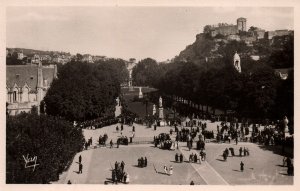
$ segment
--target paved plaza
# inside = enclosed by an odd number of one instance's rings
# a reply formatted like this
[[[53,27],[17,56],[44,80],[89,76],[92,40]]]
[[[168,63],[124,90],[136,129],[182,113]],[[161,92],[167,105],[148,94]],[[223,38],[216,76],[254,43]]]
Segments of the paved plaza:
[[[114,144],[114,148],[104,147],[96,147],[99,135],[108,134],[108,142],[112,139],[114,143],[121,135],[120,130],[118,133],[115,127],[120,124],[113,125],[94,130],[82,130],[86,139],[93,138],[93,146],[87,150],[82,151],[76,155],[70,168],[61,177],[58,183],[67,183],[68,179],[74,184],[112,184],[111,177],[115,162],[125,161],[125,170],[130,176],[130,184],[152,184],[175,185],[188,185],[192,180],[197,185],[293,185],[293,176],[287,176],[287,167],[282,167],[282,156],[277,154],[270,149],[266,149],[261,145],[246,142],[234,143],[223,143],[219,144],[214,142],[206,143],[206,147],[207,159],[201,163],[189,163],[188,158],[191,153],[199,153],[194,144],[192,149],[189,151],[184,142],[180,143],[179,148],[171,151],[157,148],[152,144],[144,144],[144,140],[152,141],[154,136],[156,136],[160,133],[168,133],[170,129],[175,127],[158,127],[156,131],[152,128],[148,128],[142,125],[134,124],[135,128],[135,137],[132,141],[136,144],[130,144],[126,146],[121,145],[118,149]],[[234,148],[236,155],[240,147],[247,147],[250,151],[250,156],[241,157],[229,155],[227,161],[223,161],[222,153],[225,149],[230,147]],[[139,157],[147,157],[148,161],[147,167],[141,168],[137,166]],[[131,137],[132,133],[132,126],[124,125],[123,136]],[[173,166],[174,171],[172,176],[164,174],[163,169],[164,164],[168,167]],[[82,157],[83,173],[78,175],[78,158],[80,154]],[[175,162],[175,153],[182,153],[184,157],[183,163],[179,163]],[[215,130],[218,123],[211,123],[207,121],[208,129]],[[245,170],[241,173],[239,164],[242,160],[245,165]],[[175,139],[174,133],[170,138]]]

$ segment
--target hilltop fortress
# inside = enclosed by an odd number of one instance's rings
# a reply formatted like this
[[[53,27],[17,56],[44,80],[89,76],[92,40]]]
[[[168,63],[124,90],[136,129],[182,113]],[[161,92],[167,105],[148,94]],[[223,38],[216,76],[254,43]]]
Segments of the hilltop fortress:
[[[206,25],[204,28],[203,33],[208,34],[212,37],[217,37],[215,38],[221,37],[227,40],[234,40],[241,41],[241,40],[246,42],[246,44],[250,45],[255,41],[261,39],[267,39],[271,40],[274,36],[282,36],[289,35],[293,34],[293,31],[291,31],[284,29],[285,30],[266,31],[263,29],[251,26],[247,31],[247,19],[242,17],[237,19],[236,24],[236,25],[224,23],[220,23],[217,25]]]

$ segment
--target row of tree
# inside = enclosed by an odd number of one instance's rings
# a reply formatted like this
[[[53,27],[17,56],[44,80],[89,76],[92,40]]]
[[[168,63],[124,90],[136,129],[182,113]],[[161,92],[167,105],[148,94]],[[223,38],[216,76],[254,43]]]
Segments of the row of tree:
[[[252,118],[266,118],[281,119],[285,114],[292,119],[294,112],[294,79],[293,70],[291,70],[286,80],[282,80],[272,67],[274,65],[279,65],[279,61],[271,57],[266,58],[256,61],[252,60],[248,54],[249,49],[244,42],[231,41],[230,43],[221,45],[218,50],[219,58],[209,59],[203,60],[199,62],[187,61],[182,62],[178,61],[168,64],[159,64],[154,60],[150,58],[140,61],[133,70],[133,77],[135,85],[148,85],[158,88],[163,93],[173,96],[179,96],[183,98],[202,105],[207,105],[213,108],[221,109],[224,111],[233,110],[240,116]],[[284,61],[290,66],[293,66],[293,55],[290,50],[292,48],[285,43],[281,47],[281,51],[277,49],[272,55],[284,52],[289,59]],[[238,73],[233,66],[233,56],[236,49],[241,53],[241,63],[242,73]]]
[[[81,129],[73,127],[72,123],[58,117],[26,113],[22,113],[16,116],[8,116],[6,122],[6,183],[48,183],[52,181],[58,180],[59,174],[66,170],[76,153],[80,151],[84,142],[84,140]]]

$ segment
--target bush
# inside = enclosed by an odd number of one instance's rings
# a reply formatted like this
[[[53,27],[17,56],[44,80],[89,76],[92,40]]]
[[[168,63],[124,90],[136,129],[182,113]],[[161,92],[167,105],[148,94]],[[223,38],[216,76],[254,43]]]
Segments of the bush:
[[[71,123],[57,117],[42,115],[39,116],[35,114],[22,113],[21,115],[7,117],[6,153],[6,183],[48,183],[52,181],[58,180],[58,175],[68,168],[76,153],[82,149],[84,141],[81,129],[73,127]],[[23,157],[27,157],[28,154],[28,158],[37,157],[36,163],[40,164],[34,168],[25,168],[25,161]],[[30,163],[31,166],[34,163]]]

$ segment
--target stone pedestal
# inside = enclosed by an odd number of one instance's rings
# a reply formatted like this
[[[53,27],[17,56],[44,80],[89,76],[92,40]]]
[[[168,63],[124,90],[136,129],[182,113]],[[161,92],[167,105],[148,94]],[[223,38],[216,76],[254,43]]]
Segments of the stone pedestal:
[[[159,117],[160,119],[164,119],[163,108],[161,106],[159,109]]]
[[[143,98],[142,88],[140,86],[139,89],[139,96],[137,97],[142,98]]]

